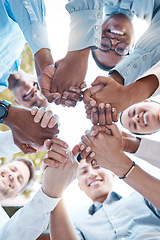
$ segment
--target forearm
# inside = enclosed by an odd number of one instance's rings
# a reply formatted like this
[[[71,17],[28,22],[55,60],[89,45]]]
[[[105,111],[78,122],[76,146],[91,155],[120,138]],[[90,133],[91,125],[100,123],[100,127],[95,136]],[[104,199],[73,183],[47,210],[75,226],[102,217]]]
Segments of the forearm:
[[[127,105],[129,106],[136,103],[140,102],[150,97],[155,92],[159,85],[159,83],[158,78],[154,75],[148,75],[150,76],[143,77],[138,80],[135,82],[125,87],[126,99]]]
[[[142,195],[158,209],[160,210],[160,181],[147,173],[138,166],[136,165],[134,169],[124,181],[137,191]]]
[[[35,56],[35,63],[36,71],[38,76],[40,75],[42,71],[46,66],[54,63],[53,58],[51,52],[51,50],[49,49],[40,49],[39,51],[35,53],[34,58]]]
[[[51,212],[50,225],[50,231],[51,239],[58,240],[76,240],[77,238],[76,236],[73,228],[64,205],[63,200],[61,200],[54,210]]]

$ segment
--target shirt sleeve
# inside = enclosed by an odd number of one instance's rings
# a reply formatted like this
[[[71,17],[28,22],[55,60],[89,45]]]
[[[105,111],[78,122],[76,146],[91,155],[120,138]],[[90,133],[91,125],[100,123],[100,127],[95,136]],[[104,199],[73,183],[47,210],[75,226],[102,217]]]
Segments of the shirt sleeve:
[[[20,150],[14,143],[14,142],[11,130],[9,130],[4,132],[0,131],[0,157],[4,157],[20,152]]]
[[[89,47],[97,48],[99,46],[101,38],[101,28],[103,13],[103,1],[105,0],[72,0],[65,6],[70,15],[70,21],[71,21],[70,25],[69,42],[68,51],[74,51],[83,49]]]
[[[144,73],[150,68],[158,62],[160,58],[160,40],[159,36],[160,26],[160,11],[158,11],[158,12],[151,22],[151,24],[147,30],[141,37],[137,42],[137,43],[133,52],[128,56],[119,62],[109,73],[112,73],[115,69],[124,79],[124,85],[128,85],[135,81]]]
[[[39,50],[43,48],[50,48],[45,20],[45,6],[43,0],[15,0],[17,1],[12,0],[8,0],[8,4],[7,8],[11,18],[18,23],[31,49],[33,54],[34,54]]]
[[[50,212],[55,208],[58,203],[60,199],[61,198],[54,198],[56,199],[51,198],[44,194],[42,190],[40,189],[36,194],[31,201],[26,204],[25,206],[15,213],[0,230],[0,239],[11,240],[34,240],[47,228],[49,221],[50,216]]]
[[[142,159],[143,159],[153,165],[159,168],[160,168],[160,143],[159,141],[151,140],[153,139],[142,138],[140,144],[140,145],[137,151],[134,155]]]

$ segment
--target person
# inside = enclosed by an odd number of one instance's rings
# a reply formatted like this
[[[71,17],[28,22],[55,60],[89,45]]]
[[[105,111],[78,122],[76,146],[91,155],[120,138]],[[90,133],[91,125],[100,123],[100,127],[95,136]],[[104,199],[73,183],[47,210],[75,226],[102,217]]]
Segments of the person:
[[[66,239],[94,239],[113,239],[117,238],[120,239],[158,239],[160,235],[159,220],[160,222],[160,211],[145,198],[137,192],[134,192],[127,197],[123,197],[113,191],[113,182],[115,175],[110,171],[99,166],[85,163],[87,162],[83,158],[80,162],[77,175],[79,188],[94,202],[89,209],[89,216],[84,219],[76,221],[73,226],[71,224],[64,206],[63,202],[59,202],[56,208],[51,212],[50,229],[51,239],[57,239],[61,240]]]
[[[92,51],[92,55],[94,60],[98,67],[106,71],[108,71],[117,65],[120,61],[131,53],[133,49],[135,40],[134,34],[134,30],[132,22],[133,13],[129,13],[128,15],[123,13],[122,9],[121,8],[122,13],[118,13],[115,9],[111,14],[107,13],[106,14],[104,21],[101,28],[102,30],[101,37],[101,41],[100,45],[98,49]]]
[[[8,79],[8,88],[12,93],[14,98],[14,102],[24,107],[31,108],[34,106],[47,108],[48,104],[47,100],[44,97],[40,92],[40,90],[38,86],[38,82],[35,76],[31,74],[29,74],[25,72],[21,69],[19,69],[19,71],[13,74],[10,74],[9,78]]]
[[[7,217],[6,221],[1,221],[0,235],[0,239],[9,240],[31,239],[35,240],[47,227],[49,222],[50,213],[55,207],[61,198],[61,194],[70,183],[72,181],[76,178],[76,175],[78,163],[73,156],[72,159],[67,157],[67,161],[64,162],[57,172],[57,168],[49,166],[49,162],[52,161],[52,156],[54,160],[54,156],[55,152],[53,149],[62,147],[62,153],[66,158],[66,152],[69,152],[68,146],[65,142],[57,138],[54,138],[48,142],[48,151],[43,164],[43,176],[42,185],[31,201],[30,201],[22,208],[18,211],[10,219]],[[49,160],[47,165],[44,163]],[[5,214],[2,214],[0,220],[2,217]],[[24,174],[24,172],[21,173]]]
[[[47,110],[43,108],[38,109],[37,107],[33,107],[32,110],[11,105],[9,102],[8,107],[8,115],[7,112],[7,105],[5,109],[4,103],[0,101],[0,109],[2,103],[3,107],[0,110],[0,116],[2,113],[2,119],[3,119],[2,123],[10,127],[13,134],[7,133],[0,134],[0,140],[1,142],[0,147],[2,151],[1,153],[8,151],[10,148],[12,152],[16,151],[17,153],[17,148],[13,147],[13,140],[17,147],[24,153],[31,153],[41,149],[46,139],[50,139],[57,136],[58,132],[59,132],[58,127],[58,119],[57,115],[53,115],[52,110]],[[10,140],[11,146],[8,147],[8,142],[9,142],[8,136],[14,139]],[[7,115],[4,114],[4,110],[5,110]],[[20,115],[20,117],[16,117]]]
[[[0,185],[0,201],[2,201],[8,198],[11,198],[15,196],[19,193],[23,191],[34,177],[35,173],[34,165],[32,161],[28,159],[22,158],[16,158],[12,160],[11,161],[0,166],[0,174],[1,178]]]
[[[93,1],[91,5],[88,1],[82,1],[78,2],[71,1],[65,6],[71,16],[71,28],[69,38],[69,53],[71,54],[77,55],[84,50],[85,57],[85,62],[89,50],[100,46],[101,32],[102,11],[104,6],[108,15],[122,12],[127,15],[135,15],[142,19],[146,19],[150,25],[146,32],[142,36],[137,43],[133,52],[128,56],[122,60],[109,72],[109,76],[105,78],[99,77],[94,83],[94,85],[101,83],[106,86],[104,89],[95,95],[91,95],[97,103],[103,102],[112,104],[112,106],[117,108],[118,112],[120,112],[136,101],[139,102],[149,97],[158,87],[159,83],[156,77],[145,78],[138,82],[133,82],[151,67],[159,61],[159,54],[158,50],[159,42],[158,32],[159,24],[159,1],[148,1],[146,6],[145,1],[141,1],[139,9],[139,3],[136,1],[129,1],[125,0],[121,1],[113,1],[111,2],[107,1]],[[63,73],[66,77],[66,71],[58,75],[58,66],[54,77],[58,86],[63,80]],[[61,63],[61,70],[67,60],[68,54]],[[85,102],[86,105],[90,105],[90,100],[86,95]],[[85,35],[84,41],[79,40]],[[88,14],[90,14],[90,21],[88,21]],[[121,104],[118,102],[121,97]],[[149,39],[152,39],[150,43]],[[79,30],[77,34],[77,29]],[[138,10],[141,9],[141,12]],[[78,75],[76,70],[76,74]],[[75,85],[74,81],[73,85]],[[59,69],[60,71],[60,64]]]

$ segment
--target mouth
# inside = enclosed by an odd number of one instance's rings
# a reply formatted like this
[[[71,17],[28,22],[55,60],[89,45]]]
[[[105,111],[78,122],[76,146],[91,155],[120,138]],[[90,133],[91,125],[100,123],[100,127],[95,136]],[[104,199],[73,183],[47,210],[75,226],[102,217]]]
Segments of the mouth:
[[[106,31],[110,32],[108,33],[112,33],[117,35],[124,36],[126,34],[124,32],[116,29],[111,29]]]
[[[102,182],[102,180],[98,179],[94,181],[89,183],[88,185],[89,187],[93,187],[97,185],[99,185],[100,182]]]
[[[23,97],[23,99],[27,101],[28,100],[33,97],[34,93],[34,89],[32,88],[30,88],[25,94]]]
[[[148,125],[148,121],[146,116],[146,112],[144,112],[141,117],[141,120],[146,127]]]

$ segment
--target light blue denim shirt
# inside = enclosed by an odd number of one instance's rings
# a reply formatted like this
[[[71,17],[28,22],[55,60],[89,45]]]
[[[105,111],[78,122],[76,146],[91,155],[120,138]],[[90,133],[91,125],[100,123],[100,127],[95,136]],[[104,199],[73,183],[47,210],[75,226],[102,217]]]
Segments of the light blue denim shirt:
[[[150,25],[148,29],[142,36],[137,43],[133,52],[119,63],[117,65],[113,70],[117,70],[124,79],[124,84],[127,85],[133,82],[156,63],[160,60],[160,39],[159,35],[160,29],[160,10],[153,19],[152,18],[154,11],[160,4],[160,0],[104,0],[71,0],[66,6],[67,11],[70,13],[71,23],[70,33],[69,38],[69,45],[68,50],[72,51],[86,48],[90,46],[94,49],[99,47],[101,39],[101,27],[103,15],[103,8],[106,15],[109,15],[115,13],[121,13],[125,14],[132,19],[135,14],[139,18],[146,20]]]
[[[106,200],[103,205],[97,212],[80,222],[75,222],[75,230],[78,240],[118,240],[160,240],[160,211],[158,210],[138,193],[134,192],[128,197],[120,198],[114,194],[113,199],[110,203]]]
[[[46,26],[44,16],[45,18],[45,8],[43,0],[15,0],[17,1],[11,0],[0,0],[0,57],[1,61],[0,68],[0,90],[3,90],[3,88],[8,86],[7,80],[10,74],[18,70],[18,66],[20,65],[20,60],[17,60],[19,57],[24,47],[25,39],[28,43],[31,49],[33,54],[42,48],[50,48],[48,40]]]

